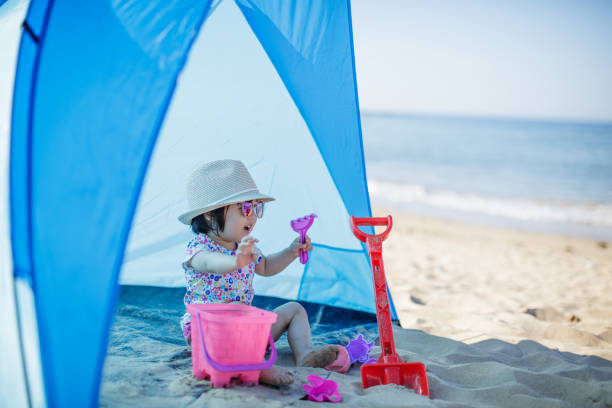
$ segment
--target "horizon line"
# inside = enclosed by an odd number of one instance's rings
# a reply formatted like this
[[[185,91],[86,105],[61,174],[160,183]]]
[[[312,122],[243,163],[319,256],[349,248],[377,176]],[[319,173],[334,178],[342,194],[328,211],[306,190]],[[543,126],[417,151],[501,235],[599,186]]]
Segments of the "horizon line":
[[[577,117],[548,117],[508,115],[490,114],[464,113],[436,112],[411,111],[391,110],[365,109],[360,109],[361,116],[384,116],[391,117],[410,116],[464,119],[483,119],[497,121],[537,122],[544,123],[602,125],[612,125],[612,118],[608,119],[583,118]]]

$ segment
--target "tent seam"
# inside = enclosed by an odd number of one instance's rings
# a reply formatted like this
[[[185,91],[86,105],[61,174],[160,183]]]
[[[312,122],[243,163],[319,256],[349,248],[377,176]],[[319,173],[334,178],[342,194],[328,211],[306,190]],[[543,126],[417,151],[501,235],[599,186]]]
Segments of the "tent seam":
[[[312,246],[315,247],[319,247],[328,249],[333,250],[345,252],[362,253],[364,252],[364,250],[352,249],[336,247],[326,245],[322,244],[317,244],[313,243]]]
[[[15,313],[19,342],[19,348],[21,355],[21,362],[24,375],[26,396],[27,396],[28,406],[32,407],[32,398],[29,383],[29,379],[26,362],[25,348],[23,338],[21,316],[19,312],[20,308],[16,284],[16,278],[21,274],[17,272],[18,267],[15,264],[14,260],[16,259],[15,252],[15,233],[13,225],[13,216],[15,211],[11,193],[13,182],[11,161],[12,157],[12,135],[13,131],[12,126],[13,120],[11,120],[11,129],[9,133],[11,135],[9,151],[9,190],[8,194],[9,208],[9,219],[10,237],[12,258],[13,300],[15,307]],[[14,112],[15,98],[17,91],[17,87],[14,87],[13,93],[12,108],[11,115]],[[23,278],[28,280],[28,285],[33,289],[32,277],[23,275]],[[18,60],[15,70],[15,83],[18,75],[19,60],[22,58],[20,54]],[[20,50],[23,48],[26,37],[22,35],[20,45]],[[26,133],[26,138],[29,136]],[[28,167],[25,168],[29,171]]]
[[[37,50],[32,69],[30,87],[30,94],[28,112],[26,158],[26,176],[27,184],[26,188],[28,243],[28,252],[30,263],[30,283],[35,306],[37,327],[39,332],[38,336],[41,340],[41,327],[42,321],[38,318],[40,306],[37,294],[33,253],[34,252],[32,219],[33,215],[32,202],[32,191],[31,187],[33,178],[32,165],[33,116],[35,101],[35,92],[40,65],[41,51],[43,47],[51,12],[54,4],[54,0],[49,0],[42,23],[41,32],[39,37],[34,36],[36,46]],[[46,342],[40,341],[38,351],[40,355],[42,380],[44,385],[44,397],[46,405],[53,405],[52,400],[50,396],[54,394],[50,391],[53,387],[48,383],[53,381],[52,376],[45,375],[45,366],[44,361],[51,365],[50,371],[52,372],[53,362],[42,357],[48,355]],[[29,15],[29,10],[33,8],[34,1],[32,2],[28,11],[28,15],[24,20],[25,25]],[[24,376],[28,377],[27,370]],[[19,303],[17,297],[15,302]],[[28,395],[29,401],[32,397]],[[28,382],[28,392],[29,390],[29,380]]]
[[[24,29],[30,36],[34,41],[37,45],[39,42],[39,37],[35,35],[31,27],[28,23],[27,20],[23,20],[25,21],[21,24]]]

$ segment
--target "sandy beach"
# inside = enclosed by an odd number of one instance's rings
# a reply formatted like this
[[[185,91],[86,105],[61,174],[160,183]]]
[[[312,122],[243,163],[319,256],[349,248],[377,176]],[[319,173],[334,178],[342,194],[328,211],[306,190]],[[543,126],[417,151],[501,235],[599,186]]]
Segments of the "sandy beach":
[[[470,344],[491,338],[499,339],[514,343],[526,339],[533,340],[552,349],[586,355],[596,355],[612,361],[612,243],[598,240],[471,225],[453,221],[415,216],[395,211],[377,209],[373,212],[379,216],[392,214],[394,221],[392,233],[385,242],[383,253],[388,282],[399,316],[402,327],[422,330],[428,333],[453,339]]]
[[[278,364],[294,372],[295,382],[288,386],[277,387],[265,386],[247,387],[234,383],[230,389],[210,388],[210,382],[193,378],[191,371],[191,351],[182,338],[177,322],[183,311],[182,288],[124,287],[113,325],[107,358],[105,362],[100,401],[102,407],[146,406],[150,407],[314,407],[316,403],[305,400],[304,385],[311,374],[335,381],[342,396],[341,405],[356,407],[612,407],[612,272],[612,249],[609,242],[478,226],[375,209],[376,216],[393,214],[394,228],[384,245],[383,255],[389,284],[401,322],[394,330],[397,353],[406,362],[416,361],[425,363],[431,398],[415,394],[412,390],[393,384],[362,389],[359,364],[354,364],[345,375],[318,368],[296,367],[285,336],[277,342]],[[325,308],[308,312],[314,328],[313,345],[346,344],[361,333],[367,341],[376,341],[371,357],[380,356],[377,324],[371,320],[340,329],[322,323]],[[330,321],[341,322],[345,315],[335,315]]]

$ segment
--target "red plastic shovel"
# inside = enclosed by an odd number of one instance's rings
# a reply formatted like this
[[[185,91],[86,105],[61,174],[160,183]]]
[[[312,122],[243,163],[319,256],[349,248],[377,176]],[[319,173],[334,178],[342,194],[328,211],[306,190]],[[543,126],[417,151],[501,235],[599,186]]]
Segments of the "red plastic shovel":
[[[421,362],[403,362],[396,352],[393,333],[382,254],[382,243],[388,235],[392,227],[392,218],[389,214],[388,218],[358,218],[351,216],[351,226],[354,234],[360,241],[365,242],[370,257],[373,274],[378,325],[381,349],[381,355],[376,363],[364,364],[361,368],[362,384],[364,388],[391,383],[409,387],[419,394],[429,396],[429,391],[425,367]],[[370,235],[363,232],[358,228],[360,226],[388,226],[383,233],[376,235]]]

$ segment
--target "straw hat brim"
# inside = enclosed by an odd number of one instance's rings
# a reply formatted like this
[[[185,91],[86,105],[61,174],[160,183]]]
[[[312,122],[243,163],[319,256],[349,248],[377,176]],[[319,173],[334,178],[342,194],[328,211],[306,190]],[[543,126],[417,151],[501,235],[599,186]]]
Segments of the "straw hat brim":
[[[274,201],[276,198],[264,195],[256,191],[249,192],[233,197],[229,200],[223,200],[219,202],[211,204],[205,207],[191,210],[179,216],[178,220],[184,224],[191,225],[192,218],[205,213],[229,205],[246,201],[259,200],[266,202]]]

